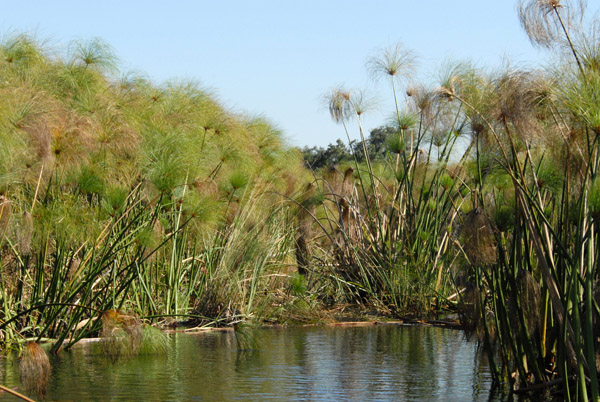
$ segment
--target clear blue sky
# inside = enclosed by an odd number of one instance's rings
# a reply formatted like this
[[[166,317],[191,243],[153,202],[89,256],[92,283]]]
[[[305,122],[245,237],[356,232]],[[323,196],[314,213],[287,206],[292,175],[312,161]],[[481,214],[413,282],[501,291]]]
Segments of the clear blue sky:
[[[324,145],[345,137],[342,128],[332,123],[320,100],[321,96],[336,85],[369,90],[379,101],[380,110],[365,116],[365,127],[369,129],[381,125],[392,112],[392,94],[387,85],[372,83],[365,68],[366,60],[388,45],[400,42],[420,55],[419,82],[435,84],[435,70],[447,59],[472,61],[479,66],[498,66],[503,57],[530,66],[540,64],[548,56],[531,46],[519,23],[514,0],[425,0],[421,1],[383,0],[286,0],[160,1],[146,0],[32,1],[4,1],[0,18],[0,32],[29,32],[60,47],[70,40],[100,37],[111,45],[120,61],[120,70],[144,72],[157,83],[173,78],[194,80],[214,92],[224,105],[232,111],[265,116],[282,130],[292,145]]]

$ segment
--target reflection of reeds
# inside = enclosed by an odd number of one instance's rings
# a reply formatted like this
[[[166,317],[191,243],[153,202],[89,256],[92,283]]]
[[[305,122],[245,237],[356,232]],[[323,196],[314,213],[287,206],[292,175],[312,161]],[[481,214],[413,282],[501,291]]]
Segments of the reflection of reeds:
[[[28,342],[25,348],[19,365],[21,380],[22,383],[27,392],[34,393],[41,397],[45,396],[50,373],[50,364],[48,356],[38,343],[32,342]]]
[[[251,324],[243,323],[236,323],[234,326],[234,333],[236,342],[237,350],[240,351],[255,351],[260,349],[260,345],[257,334],[259,328]]]
[[[482,317],[481,304],[482,293],[474,283],[470,282],[462,294],[460,294],[460,300],[458,306],[458,311],[461,323],[464,329],[470,332],[477,332],[480,327]]]

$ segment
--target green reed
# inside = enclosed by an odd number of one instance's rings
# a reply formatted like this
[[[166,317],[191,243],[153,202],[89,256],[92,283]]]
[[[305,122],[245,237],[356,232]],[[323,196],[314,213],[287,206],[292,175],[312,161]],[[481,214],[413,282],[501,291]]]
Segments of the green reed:
[[[475,247],[465,253],[471,264],[479,292],[478,329],[492,357],[498,357],[493,363],[493,372],[498,381],[508,380],[513,389],[523,392],[559,387],[566,400],[599,400],[596,364],[599,311],[595,290],[598,279],[595,184],[598,170],[598,128],[591,116],[599,109],[592,99],[598,92],[598,70],[590,57],[598,58],[597,54],[587,53],[584,57],[568,36],[566,26],[559,24],[557,34],[567,34],[566,46],[576,55],[577,69],[564,66],[558,74],[561,81],[549,81],[541,75],[510,69],[491,79],[480,78],[487,100],[466,84],[457,90],[447,87],[442,90],[460,101],[470,112],[472,126],[479,121],[481,143],[493,144],[496,150],[492,155],[477,142],[478,198],[484,219],[475,226],[485,227],[497,250],[497,260],[484,263],[485,248]],[[522,15],[526,24],[548,24],[549,20],[536,20],[542,2],[524,2],[527,12]],[[489,173],[490,165],[484,166],[486,160],[492,160],[492,165],[509,179],[508,184],[495,183]],[[453,82],[465,82],[466,78],[457,76]],[[556,7],[549,5],[553,14],[559,15]],[[499,196],[487,197],[493,185],[492,193]]]
[[[333,282],[334,294],[343,295],[347,300],[373,304],[383,311],[391,311],[395,314],[426,314],[445,302],[443,296],[449,289],[448,273],[456,256],[452,246],[452,231],[458,220],[458,213],[465,200],[462,192],[469,189],[463,179],[463,166],[470,149],[463,149],[464,155],[457,160],[457,142],[465,125],[466,118],[461,106],[436,92],[423,89],[415,90],[407,101],[407,109],[403,110],[393,84],[396,113],[393,123],[396,132],[387,139],[387,157],[374,161],[369,153],[361,122],[362,115],[368,108],[363,94],[336,88],[327,99],[329,109],[334,120],[341,123],[350,139],[348,121],[353,119],[357,122],[362,152],[361,156],[355,154],[353,167],[324,173],[312,184],[323,197],[318,202],[320,210],[309,209],[312,197],[308,191],[300,203],[300,237],[305,238],[304,220],[314,219],[324,236],[320,246],[325,254],[323,271],[314,270],[315,275],[323,274]],[[385,69],[394,84],[397,71],[405,68],[400,63],[411,60],[397,50],[379,63],[373,63],[377,68],[392,63],[394,68]],[[437,149],[437,157],[432,156]]]

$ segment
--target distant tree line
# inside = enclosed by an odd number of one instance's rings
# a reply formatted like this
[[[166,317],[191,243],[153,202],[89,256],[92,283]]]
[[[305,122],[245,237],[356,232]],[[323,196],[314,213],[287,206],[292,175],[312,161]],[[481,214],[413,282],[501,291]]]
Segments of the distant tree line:
[[[319,147],[315,146],[311,147],[306,146],[302,150],[303,155],[306,166],[314,170],[329,166],[334,166],[345,161],[353,161],[355,156],[359,163],[364,160],[364,154],[361,141],[353,141],[346,145],[342,140],[338,139],[335,143],[331,143],[326,147]],[[382,126],[371,130],[367,141],[367,149],[372,160],[383,158],[386,154],[386,139],[391,135],[397,133],[397,128],[390,126]]]

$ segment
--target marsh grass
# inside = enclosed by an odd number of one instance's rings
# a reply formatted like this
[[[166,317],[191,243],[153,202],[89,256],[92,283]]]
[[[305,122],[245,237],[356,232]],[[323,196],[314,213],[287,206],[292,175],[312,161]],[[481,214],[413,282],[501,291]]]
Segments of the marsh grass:
[[[170,349],[171,344],[169,336],[159,329],[147,324],[142,324],[142,339],[138,349],[138,354],[144,355],[167,354]]]
[[[270,315],[273,293],[287,288],[287,268],[291,266],[292,232],[281,194],[291,197],[304,176],[298,152],[287,146],[280,131],[265,119],[231,114],[209,92],[193,82],[175,81],[156,86],[143,76],[130,75],[118,80],[113,50],[99,39],[72,43],[65,54],[52,52],[30,35],[9,35],[0,42],[0,142],[0,271],[0,334],[4,347],[19,347],[21,331],[26,337],[54,339],[53,352],[69,347],[82,338],[103,332],[114,343],[115,356],[139,348],[136,326],[120,321],[118,312],[101,327],[102,317],[110,311],[127,311],[130,317],[147,317],[152,323],[171,324],[190,319],[213,325],[225,325],[243,317],[253,321]],[[128,339],[129,347],[117,346],[120,338]]]
[[[114,56],[107,45],[98,40],[73,44],[66,56],[52,54],[28,35],[11,36],[0,43],[0,78],[0,114],[0,337],[4,347],[23,347],[24,374],[44,379],[44,362],[36,343],[23,345],[22,338],[53,338],[52,352],[69,347],[85,336],[102,335],[107,354],[113,359],[168,349],[168,340],[152,325],[233,325],[237,350],[257,350],[256,328],[265,321],[308,322],[324,318],[323,309],[349,305],[396,317],[428,316],[455,307],[465,328],[484,344],[495,382],[509,382],[514,390],[558,385],[566,400],[598,400],[597,354],[600,314],[597,304],[600,202],[599,110],[600,76],[597,35],[574,23],[582,8],[568,1],[519,1],[521,21],[533,42],[571,53],[575,59],[550,71],[526,71],[509,65],[489,73],[463,62],[443,65],[438,87],[408,86],[416,57],[401,46],[391,47],[368,63],[373,75],[389,78],[396,107],[383,150],[370,146],[362,122],[371,105],[365,92],[336,88],[325,98],[332,120],[342,125],[353,159],[310,175],[301,168],[298,152],[286,146],[279,130],[261,118],[234,115],[224,109],[208,91],[189,81],[155,85],[141,75],[114,79]]]
[[[559,385],[566,400],[598,400],[598,383],[596,370],[598,309],[592,292],[598,281],[598,149],[597,110],[598,77],[597,34],[592,26],[585,32],[582,2],[522,1],[519,8],[522,22],[533,43],[572,54],[573,59],[549,71],[525,71],[509,65],[489,74],[466,63],[446,64],[437,89],[407,88],[406,107],[398,99],[397,72],[406,71],[398,63],[412,60],[397,48],[370,62],[371,67],[391,79],[396,108],[396,131],[386,139],[387,159],[371,160],[361,124],[362,109],[356,107],[353,92],[336,87],[327,99],[332,119],[342,125],[350,142],[349,120],[357,121],[361,147],[352,148],[366,155],[355,157],[350,187],[342,169],[318,174],[313,184],[324,196],[315,209],[303,208],[323,234],[313,252],[313,260],[330,283],[329,292],[331,299],[376,306],[378,310],[402,314],[412,310],[423,314],[433,310],[434,301],[447,302],[444,297],[451,274],[456,285],[457,308],[463,325],[478,336],[486,350],[495,381],[508,381],[515,390]],[[467,135],[470,141],[462,155],[453,154],[459,136]],[[299,233],[309,232],[300,225]]]
[[[170,343],[169,336],[160,329],[143,322],[144,321],[134,315],[126,314],[120,311],[113,310],[109,310],[102,313],[101,318],[101,325],[100,336],[102,339],[102,348],[103,354],[109,357],[114,364],[122,359],[130,358],[139,355],[147,355],[166,354],[170,347]]]
[[[327,98],[330,112],[334,121],[342,123],[349,139],[349,128],[346,122],[354,117],[361,135],[362,153],[360,158],[355,154],[354,167],[342,174],[318,177],[314,184],[325,197],[321,204],[321,212],[310,214],[319,220],[318,225],[324,233],[323,249],[328,257],[319,257],[331,263],[325,271],[331,280],[333,297],[343,300],[369,304],[396,315],[426,315],[434,312],[436,306],[450,289],[447,274],[454,259],[452,248],[448,247],[451,238],[448,228],[452,227],[458,215],[458,209],[464,201],[461,191],[464,183],[449,175],[451,164],[455,172],[460,171],[462,162],[449,162],[466,118],[461,109],[444,98],[422,90],[422,97],[412,93],[403,107],[397,94],[396,73],[405,68],[396,64],[412,61],[412,57],[397,50],[383,55],[382,59],[374,59],[370,66],[391,77],[396,105],[395,130],[386,140],[387,156],[375,161],[371,160],[360,120],[363,109],[357,106],[351,91],[336,88]],[[437,158],[431,156],[435,146]],[[412,66],[406,65],[406,71],[412,71]]]
[[[137,355],[144,336],[144,333],[141,320],[139,318],[113,310],[108,310],[102,314],[101,320],[102,324],[101,336],[103,339],[103,351],[115,361],[122,357],[133,356]]]
[[[514,70],[508,69],[495,76],[478,78],[479,82],[488,82],[485,96],[464,86],[451,94],[470,111],[473,127],[478,127],[478,133],[487,132],[487,137],[476,137],[478,206],[487,210],[496,209],[488,235],[463,238],[463,246],[470,261],[477,288],[486,293],[474,314],[487,348],[499,352],[499,359],[489,353],[493,373],[498,381],[508,380],[515,389],[526,389],[533,385],[548,387],[559,384],[565,400],[598,400],[594,322],[598,315],[597,305],[593,307],[593,288],[597,278],[597,230],[594,219],[594,183],[598,170],[598,139],[591,120],[582,110],[590,110],[584,97],[587,90],[597,91],[594,71],[583,64],[569,34],[574,27],[559,19],[573,11],[563,11],[561,2],[531,2],[522,5],[522,17],[529,26],[528,31],[533,41],[546,40],[552,35],[563,35],[557,46],[565,46],[573,52],[577,68],[563,67],[559,82]],[[497,251],[497,259],[487,258],[485,238],[492,238]],[[491,142],[497,150],[491,160],[481,145]],[[566,95],[576,87],[587,88],[575,98]],[[499,168],[510,181],[498,181],[499,175],[490,173]],[[492,314],[492,323],[484,318]],[[462,82],[458,76],[453,82]]]

